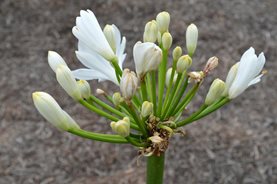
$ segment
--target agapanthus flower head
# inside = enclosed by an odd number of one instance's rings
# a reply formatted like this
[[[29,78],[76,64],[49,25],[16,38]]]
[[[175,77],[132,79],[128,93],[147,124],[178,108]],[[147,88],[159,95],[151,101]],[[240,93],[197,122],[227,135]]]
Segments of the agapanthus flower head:
[[[263,74],[260,74],[264,66],[266,60],[263,52],[258,55],[260,56],[256,56],[254,48],[251,47],[243,54],[238,65],[237,72],[234,68],[234,71],[229,73],[227,77],[228,80],[226,80],[226,86],[228,86],[228,96],[231,100],[232,99],[236,97],[245,91],[248,87],[257,83],[260,81]]]

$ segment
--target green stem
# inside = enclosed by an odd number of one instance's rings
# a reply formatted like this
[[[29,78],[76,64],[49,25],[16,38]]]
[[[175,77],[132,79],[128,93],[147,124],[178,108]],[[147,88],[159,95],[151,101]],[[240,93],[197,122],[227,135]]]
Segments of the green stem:
[[[163,98],[165,84],[166,72],[167,61],[168,51],[166,50],[161,51],[163,52],[162,62],[159,68],[159,73],[158,80],[159,86],[158,101],[158,105],[157,116],[159,117],[161,115]]]
[[[78,136],[89,139],[105,142],[114,143],[128,143],[128,141],[124,138],[118,135],[112,135],[96,133],[91,132],[80,129],[71,129],[67,131]]]
[[[147,94],[146,83],[145,78],[141,80],[141,87],[140,85],[141,89],[142,97],[143,101],[147,101]]]
[[[152,96],[151,100],[153,104],[154,115],[156,115],[157,110],[156,97],[156,72],[154,71],[152,71],[150,75],[151,75],[151,92],[152,90],[151,94]]]
[[[164,153],[163,153],[159,156],[153,155],[148,157],[147,160],[147,184],[163,184],[163,180],[164,166]]]
[[[147,145],[145,143],[141,143],[136,140],[133,138],[129,136],[127,137],[125,137],[128,142],[137,147],[144,147]]]

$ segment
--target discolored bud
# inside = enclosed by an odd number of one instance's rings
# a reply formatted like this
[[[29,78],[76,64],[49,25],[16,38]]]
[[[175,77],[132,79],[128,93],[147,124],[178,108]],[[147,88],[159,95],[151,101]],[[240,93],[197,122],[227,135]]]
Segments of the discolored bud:
[[[99,88],[96,89],[96,94],[101,95],[106,95],[106,92],[103,90]]]
[[[198,82],[200,82],[204,77],[205,76],[203,72],[202,71],[198,72],[197,71],[193,71],[193,72],[188,73],[189,78],[190,76],[190,81],[193,81],[191,80]]]
[[[160,134],[153,134],[155,135],[148,138],[152,143],[158,144],[162,142],[164,140],[158,135]]]
[[[81,93],[76,81],[71,71],[67,66],[63,65],[59,65],[59,66],[56,70],[56,76],[57,80],[62,87],[68,94],[70,96],[74,99],[77,100],[79,100],[83,97],[81,97]]]
[[[120,94],[121,93],[117,92],[115,93],[114,93],[112,97],[114,105],[117,106],[121,104],[124,100]]]
[[[173,60],[176,61],[181,57],[182,53],[182,48],[179,46],[177,46],[173,51]]]
[[[130,100],[136,92],[138,85],[139,81],[137,77],[136,78],[136,74],[128,69],[124,69],[120,84],[120,89],[122,94],[125,99]]]
[[[125,137],[129,136],[130,132],[130,121],[128,117],[124,117],[123,119],[116,122],[111,122],[110,127],[111,125],[112,130],[119,135],[123,137]]]
[[[206,97],[205,102],[206,105],[210,105],[216,101],[221,98],[222,94],[225,89],[225,85],[224,81],[223,81],[219,79],[215,79],[210,87],[210,88]]]
[[[188,69],[191,65],[192,64],[192,60],[190,56],[188,55],[183,55],[185,56],[181,56],[178,60],[177,63],[176,70],[178,73],[182,73]]]
[[[206,64],[204,69],[203,70],[203,71],[206,75],[208,73],[218,66],[218,58],[214,56],[210,58],[209,59]]]
[[[146,101],[144,101],[142,105],[141,113],[142,117],[146,117],[152,114],[153,112],[153,103]]]
[[[152,43],[156,42],[158,34],[158,31],[157,22],[154,20],[150,21],[145,25],[145,28],[143,36],[143,41],[146,42],[154,42]]]
[[[91,93],[91,89],[89,83],[85,80],[79,80],[78,82],[77,80],[77,85],[78,85],[82,98],[87,99],[90,97]]]
[[[163,49],[166,49],[167,50],[171,47],[172,43],[172,37],[170,33],[169,32],[165,32],[162,36],[162,43]]]
[[[188,53],[191,57],[193,55],[195,51],[197,46],[198,34],[198,30],[195,24],[190,24],[187,29],[186,32],[186,44]]]
[[[169,26],[170,22],[170,14],[168,12],[162,11],[164,12],[160,12],[156,17],[157,25],[158,25],[158,29],[160,33],[164,33],[164,32],[168,31]]]

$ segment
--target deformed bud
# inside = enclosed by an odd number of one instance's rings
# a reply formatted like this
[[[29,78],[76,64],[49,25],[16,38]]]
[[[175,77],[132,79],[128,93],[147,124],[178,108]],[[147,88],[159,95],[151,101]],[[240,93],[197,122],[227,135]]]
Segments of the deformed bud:
[[[203,71],[206,75],[208,73],[218,66],[218,58],[214,56],[210,58],[209,59],[206,64],[204,69],[203,70]]]
[[[112,130],[119,135],[123,137],[125,137],[129,136],[130,132],[130,121],[128,117],[124,117],[123,119],[116,122],[111,122],[110,127],[111,125]]]
[[[119,106],[124,100],[119,92],[115,92],[117,93],[114,93],[112,97],[114,105],[117,106]]]
[[[166,82],[165,80],[166,87],[169,87],[170,80],[171,78],[172,68],[169,68],[166,73]],[[172,83],[173,85],[176,81],[177,79],[177,74],[175,71],[174,74]]]
[[[193,72],[188,73],[189,78],[190,76],[190,81],[193,80],[199,82],[205,77],[204,73],[202,71],[198,72],[197,71],[193,71]]]
[[[187,29],[186,32],[186,44],[188,53],[191,57],[193,55],[195,51],[197,46],[198,34],[198,30],[195,24],[190,24]]]
[[[177,46],[173,51],[173,60],[176,61],[181,57],[182,53],[182,48],[179,46]]]
[[[164,33],[164,32],[168,31],[169,26],[170,22],[170,14],[168,12],[162,11],[164,12],[160,12],[156,17],[157,25],[158,25],[158,29],[160,33]]]
[[[162,43],[163,49],[166,49],[167,50],[171,47],[172,43],[172,37],[170,33],[169,32],[165,32],[162,36]]]
[[[32,95],[33,101],[36,108],[43,117],[53,125],[59,129],[62,130],[67,131],[70,129],[80,129],[79,125],[64,111],[61,108],[52,96],[44,92],[34,92]]]
[[[177,63],[176,70],[178,73],[182,73],[188,69],[191,65],[192,64],[192,60],[190,56],[188,55],[183,55],[185,56],[181,56],[178,60]]]
[[[56,76],[57,80],[62,87],[68,94],[70,96],[74,99],[77,100],[79,100],[83,97],[81,97],[81,93],[76,81],[71,71],[68,67],[64,65],[60,65],[56,70]]]
[[[125,99],[130,100],[136,92],[138,85],[139,81],[137,77],[136,78],[136,74],[128,69],[124,69],[120,84],[120,89],[122,94]]]
[[[82,98],[87,99],[90,97],[91,93],[91,89],[89,83],[85,80],[79,80],[78,82],[77,80],[77,85],[78,85]]]
[[[158,34],[158,31],[157,22],[154,20],[150,21],[145,25],[145,28],[143,36],[143,41],[146,42],[154,42],[152,43],[156,42]]]
[[[158,144],[162,142],[164,140],[158,135],[160,134],[153,134],[155,135],[148,138],[152,143]]]
[[[206,97],[205,102],[206,105],[210,105],[219,99],[220,99],[222,94],[225,89],[225,85],[224,81],[223,81],[219,79],[215,79],[210,87],[210,88]]]
[[[146,117],[152,114],[153,112],[153,103],[146,101],[144,101],[142,105],[141,112],[142,117]]]

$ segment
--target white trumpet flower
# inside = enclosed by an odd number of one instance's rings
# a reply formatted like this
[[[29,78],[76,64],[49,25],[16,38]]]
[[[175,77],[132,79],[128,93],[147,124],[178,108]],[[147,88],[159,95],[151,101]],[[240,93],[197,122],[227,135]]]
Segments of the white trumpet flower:
[[[70,129],[78,129],[80,128],[78,124],[64,111],[61,108],[52,96],[44,92],[34,92],[32,95],[33,101],[36,108],[43,117],[52,124],[56,127],[61,130],[67,131]]]
[[[126,37],[121,38],[120,30],[114,25],[110,25],[106,26],[103,32],[93,12],[89,10],[85,11],[81,9],[80,16],[76,18],[76,26],[72,30],[73,34],[78,40],[78,50],[76,53],[77,57],[83,65],[88,68],[78,69],[72,72],[77,79],[90,80],[97,79],[100,81],[109,80],[113,82],[118,85],[118,80],[117,82],[115,71],[111,63],[116,60],[117,63],[121,69],[126,56],[124,52],[126,43]]]
[[[137,42],[134,47],[133,50],[133,54],[136,70],[137,75],[141,77],[142,76],[147,72],[150,71],[156,70],[161,62],[162,57],[162,53],[161,49],[155,44],[150,42],[141,43],[143,42]]]
[[[237,70],[233,68],[233,72],[229,72],[227,78],[226,83],[226,87],[228,87],[229,88],[228,93],[229,98],[231,99],[235,98],[245,91],[248,87],[257,83],[260,81],[263,74],[260,74],[264,66],[266,60],[263,52],[258,55],[260,56],[256,56],[254,48],[251,47],[243,54],[241,58],[239,63],[237,63],[238,67]]]

